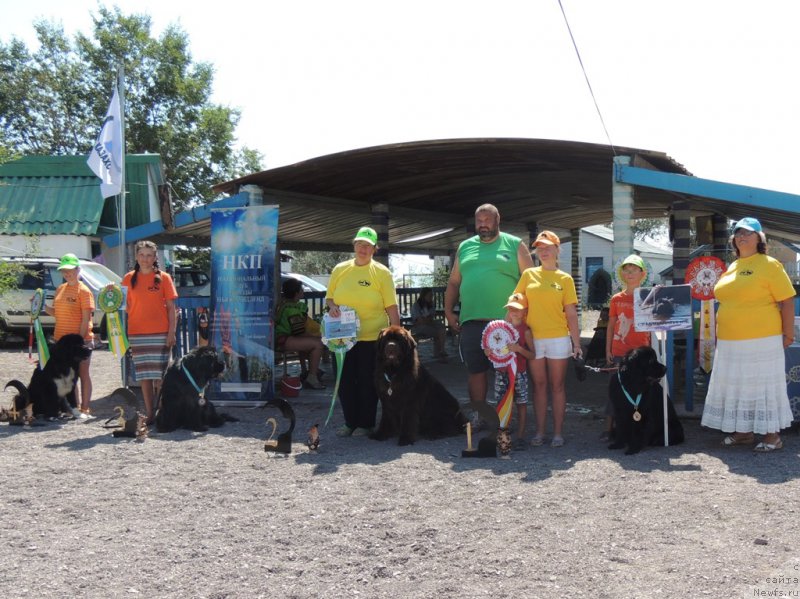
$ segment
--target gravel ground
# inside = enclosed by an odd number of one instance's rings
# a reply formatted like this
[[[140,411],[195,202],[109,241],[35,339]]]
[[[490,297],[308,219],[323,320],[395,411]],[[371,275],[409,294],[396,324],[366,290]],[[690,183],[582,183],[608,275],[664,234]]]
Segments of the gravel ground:
[[[113,438],[101,424],[122,401],[113,393],[120,383],[118,363],[108,351],[97,351],[93,359],[94,411],[102,419],[25,429],[0,424],[3,512],[0,522],[0,597],[55,597],[441,597],[751,597],[781,589],[800,597],[798,436],[785,433],[785,450],[769,455],[719,448],[719,433],[701,430],[697,418],[684,420],[688,442],[674,448],[652,448],[634,457],[608,451],[599,441],[605,381],[600,374],[580,386],[568,378],[569,411],[564,448],[531,448],[508,459],[461,459],[464,438],[418,443],[409,449],[361,438],[338,439],[332,432],[343,422],[338,408],[317,452],[310,452],[303,443],[308,426],[326,419],[329,395],[305,391],[294,403],[299,420],[292,454],[285,458],[264,454],[265,418],[278,414],[270,409],[225,408],[241,420],[206,434],[183,432],[151,436],[143,442]],[[0,351],[0,380],[27,378],[32,366],[19,348]],[[435,371],[466,402],[463,369],[453,362]]]

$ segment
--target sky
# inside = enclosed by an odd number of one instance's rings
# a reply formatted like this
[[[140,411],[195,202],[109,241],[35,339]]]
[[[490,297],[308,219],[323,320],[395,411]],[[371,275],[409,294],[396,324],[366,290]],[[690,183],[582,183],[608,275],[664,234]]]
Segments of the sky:
[[[178,0],[116,0],[123,12],[150,14],[155,36],[172,23],[188,32],[193,60],[211,62],[216,69],[213,102],[241,109],[238,143],[261,151],[268,169],[327,154],[383,144],[434,139],[497,137],[561,139],[624,146],[664,152],[699,177],[800,194],[800,171],[798,167],[800,39],[796,32],[800,3],[792,0],[674,0],[666,2],[635,0],[561,0],[608,133],[607,137],[568,32],[558,1],[385,0],[272,0],[213,3]],[[15,34],[34,47],[33,20],[42,17],[62,24],[67,33],[91,33],[91,14],[97,10],[97,0],[38,0],[34,2],[0,0],[4,44]]]

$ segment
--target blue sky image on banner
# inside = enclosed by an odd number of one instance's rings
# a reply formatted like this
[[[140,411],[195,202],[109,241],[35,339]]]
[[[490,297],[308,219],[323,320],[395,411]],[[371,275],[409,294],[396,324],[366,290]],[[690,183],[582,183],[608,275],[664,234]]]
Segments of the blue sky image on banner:
[[[223,352],[227,368],[222,377],[210,387],[210,399],[224,402],[265,400],[273,397],[274,389],[272,377],[274,365],[272,312],[275,304],[273,293],[274,266],[278,221],[278,206],[252,206],[247,208],[213,210],[211,218],[212,244],[212,291],[211,306],[214,317],[211,323],[211,343]]]

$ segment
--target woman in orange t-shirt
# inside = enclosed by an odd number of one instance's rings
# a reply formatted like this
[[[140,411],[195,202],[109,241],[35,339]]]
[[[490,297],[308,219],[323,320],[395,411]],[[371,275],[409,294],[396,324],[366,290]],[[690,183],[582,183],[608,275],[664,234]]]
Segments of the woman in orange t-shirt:
[[[176,318],[174,301],[178,296],[172,279],[169,274],[161,272],[157,260],[157,246],[151,241],[139,241],[135,247],[136,264],[134,270],[126,274],[121,285],[128,288],[126,304],[128,318],[127,325],[129,342],[137,381],[140,381],[148,425],[152,423],[154,417],[153,410],[154,400],[164,372],[167,367],[170,349],[176,344]]]
[[[79,334],[85,340],[87,347],[93,348],[92,318],[95,307],[94,296],[89,288],[79,280],[80,270],[80,262],[75,254],[69,253],[61,257],[58,270],[66,281],[56,289],[53,306],[44,305],[44,312],[56,318],[54,337],[56,341],[68,334]],[[89,371],[91,356],[79,364],[78,376],[81,392],[80,412],[76,411],[77,406],[72,406],[75,417],[85,419],[89,418],[92,383]]]

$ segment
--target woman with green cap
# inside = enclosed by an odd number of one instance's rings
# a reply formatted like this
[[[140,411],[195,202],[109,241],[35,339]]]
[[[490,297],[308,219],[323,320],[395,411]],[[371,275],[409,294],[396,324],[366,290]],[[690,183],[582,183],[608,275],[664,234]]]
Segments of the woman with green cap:
[[[56,289],[53,306],[44,305],[44,311],[56,319],[54,338],[57,342],[63,336],[69,334],[79,334],[85,340],[87,347],[93,348],[94,344],[92,325],[92,318],[95,307],[94,295],[90,289],[79,280],[80,272],[80,262],[75,254],[69,253],[62,256],[57,270],[63,277],[65,282]],[[73,408],[74,416],[84,419],[90,418],[90,404],[92,389],[92,383],[89,370],[91,358],[88,358],[80,363],[78,374],[81,392],[80,412]]]
[[[345,355],[339,391],[339,397],[346,423],[337,432],[338,436],[369,435],[374,428],[377,411],[378,398],[373,381],[376,359],[376,345],[379,332],[388,325],[401,325],[394,283],[388,268],[372,259],[377,249],[377,234],[371,227],[361,227],[353,239],[355,258],[340,263],[333,269],[327,289],[326,303],[330,316],[340,317],[340,306],[346,306],[355,310],[360,323],[357,342]]]

